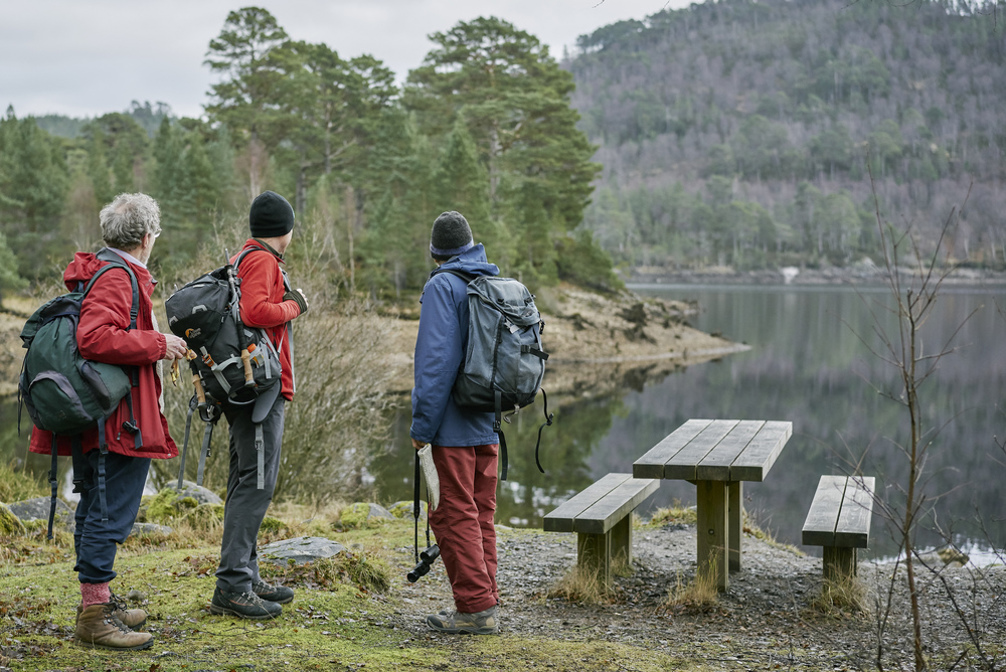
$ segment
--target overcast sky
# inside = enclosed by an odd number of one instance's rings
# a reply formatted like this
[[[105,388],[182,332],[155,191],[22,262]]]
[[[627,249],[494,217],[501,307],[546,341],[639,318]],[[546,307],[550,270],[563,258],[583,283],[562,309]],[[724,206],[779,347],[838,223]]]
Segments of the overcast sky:
[[[128,110],[132,100],[168,103],[177,116],[199,116],[213,77],[203,63],[209,41],[220,33],[229,12],[251,4],[230,0],[3,0],[0,28],[0,112],[11,104],[18,117],[55,113],[81,117]],[[352,0],[268,0],[257,4],[266,8],[293,39],[325,43],[346,58],[368,53],[383,61],[402,80],[408,71],[418,66],[432,46],[426,36],[479,16],[497,16],[538,37],[559,61],[566,46],[572,49],[578,36],[622,19],[641,19],[667,8],[687,7],[691,0]]]

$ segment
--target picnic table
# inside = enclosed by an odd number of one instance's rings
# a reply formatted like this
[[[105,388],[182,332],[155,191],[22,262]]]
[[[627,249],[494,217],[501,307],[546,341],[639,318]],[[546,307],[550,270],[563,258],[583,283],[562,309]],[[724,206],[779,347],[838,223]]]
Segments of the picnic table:
[[[633,477],[638,478],[684,479],[697,486],[697,567],[699,573],[715,581],[720,590],[727,589],[729,572],[741,569],[741,548],[743,508],[742,481],[762,482],[792,434],[792,422],[786,421],[690,419],[633,463]]]

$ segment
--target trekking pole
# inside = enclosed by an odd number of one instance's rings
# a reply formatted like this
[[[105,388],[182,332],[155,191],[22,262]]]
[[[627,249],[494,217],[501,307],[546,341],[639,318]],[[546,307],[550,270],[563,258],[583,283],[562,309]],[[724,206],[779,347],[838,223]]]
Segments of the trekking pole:
[[[228,281],[234,301],[231,308],[234,314],[235,320],[240,325],[240,292],[238,288],[240,284],[235,272],[233,264],[228,263],[227,268],[227,273]],[[241,349],[240,355],[244,371],[245,384],[244,388],[253,388],[257,386],[253,374],[251,366],[250,346],[246,346]],[[238,335],[241,336],[241,329],[238,329]],[[240,263],[241,256],[238,260]]]

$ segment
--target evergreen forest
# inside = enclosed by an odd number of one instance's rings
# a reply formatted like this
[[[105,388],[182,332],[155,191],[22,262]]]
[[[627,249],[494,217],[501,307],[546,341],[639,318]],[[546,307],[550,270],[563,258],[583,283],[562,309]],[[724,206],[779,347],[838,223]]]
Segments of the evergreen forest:
[[[294,205],[309,244],[291,248],[321,268],[339,289],[387,300],[421,288],[431,267],[427,252],[430,224],[445,209],[462,211],[502,272],[537,288],[567,282],[608,290],[621,284],[615,268],[668,272],[719,266],[737,269],[847,266],[878,258],[877,216],[914,232],[923,245],[936,246],[941,225],[954,213],[960,222],[939,252],[941,261],[999,270],[1006,267],[1004,96],[1004,29],[994,1],[962,1],[719,0],[609,25],[579,38],[577,49],[559,62],[536,37],[497,17],[476,18],[431,35],[427,57],[398,84],[394,73],[371,55],[342,55],[333,46],[296,40],[263,8],[233,10],[206,50],[204,65],[216,75],[200,118],[176,118],[167,103],[134,102],[130,109],[83,120],[54,115],[18,117],[12,101],[0,123],[0,291],[55,277],[74,250],[99,246],[98,211],[119,192],[145,191],[159,200],[164,233],[151,261],[162,280],[184,279],[204,248],[218,244],[220,231],[243,229],[249,201],[264,188],[285,194]]]
[[[380,299],[395,298],[407,289],[411,301],[433,267],[428,251],[430,228],[437,215],[452,208],[465,214],[491,257],[506,273],[538,287],[586,277],[599,286],[617,285],[610,260],[586,234],[575,235],[600,169],[570,101],[574,79],[535,37],[496,17],[478,18],[429,36],[433,47],[399,87],[394,73],[370,55],[345,57],[329,46],[296,40],[263,8],[247,7],[230,13],[218,36],[209,42],[203,64],[216,75],[201,118],[174,118],[167,103],[133,103],[131,109],[84,120],[55,116],[19,118],[11,104],[0,122],[0,259],[14,257],[0,281],[0,290],[56,278],[75,249],[96,249],[100,244],[97,212],[119,192],[144,191],[159,200],[164,232],[151,260],[156,273],[170,284],[191,275],[207,249],[247,231],[247,206],[265,188],[284,194],[294,205],[306,243],[291,247],[292,254],[310,258],[312,275],[329,277],[336,289]]]

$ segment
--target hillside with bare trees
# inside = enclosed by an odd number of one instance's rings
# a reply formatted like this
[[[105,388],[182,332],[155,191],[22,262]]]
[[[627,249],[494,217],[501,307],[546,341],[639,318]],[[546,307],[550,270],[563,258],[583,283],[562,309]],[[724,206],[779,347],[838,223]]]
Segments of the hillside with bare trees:
[[[1001,214],[1006,197],[1006,133],[1001,122],[1006,103],[1006,49],[1002,2],[968,3],[920,0],[907,3],[833,1],[726,0],[659,12],[642,21],[623,21],[579,38],[579,52],[564,63],[577,82],[572,102],[582,115],[581,127],[599,148],[594,159],[604,166],[584,224],[620,265],[675,270],[715,266],[751,269],[796,265],[810,268],[848,265],[877,254],[877,206],[883,219],[914,227],[924,244],[935,244],[938,231],[954,209],[961,211],[961,224],[942,250],[946,260],[982,268],[1003,269],[1006,222]]]

